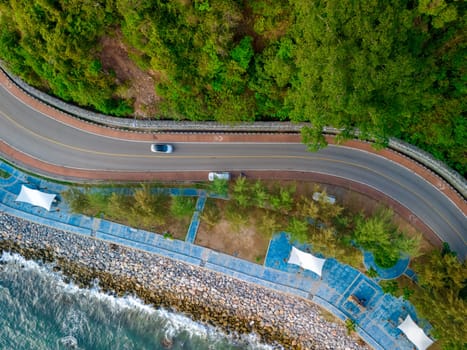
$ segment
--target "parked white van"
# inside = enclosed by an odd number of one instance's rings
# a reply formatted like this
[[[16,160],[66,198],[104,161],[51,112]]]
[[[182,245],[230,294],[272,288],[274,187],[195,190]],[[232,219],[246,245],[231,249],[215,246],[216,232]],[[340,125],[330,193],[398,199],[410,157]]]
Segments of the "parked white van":
[[[229,172],[209,172],[208,177],[209,181],[213,181],[216,179],[226,180],[226,181],[230,180],[231,177]]]

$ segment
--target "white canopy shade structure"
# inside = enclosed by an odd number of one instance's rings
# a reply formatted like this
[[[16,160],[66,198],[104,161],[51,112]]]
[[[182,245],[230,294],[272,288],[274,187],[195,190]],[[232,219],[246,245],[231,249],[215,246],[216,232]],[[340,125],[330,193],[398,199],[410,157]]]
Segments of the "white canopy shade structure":
[[[16,201],[25,202],[31,204],[35,206],[39,206],[49,211],[51,207],[52,203],[56,196],[55,194],[50,194],[46,193],[26,187],[26,186],[22,185],[21,190],[19,194],[16,199]]]
[[[297,265],[305,269],[310,270],[317,274],[321,277],[322,271],[323,266],[326,259],[318,258],[308,253],[306,253],[294,247],[292,247],[288,263]]]
[[[424,350],[430,346],[433,342],[415,322],[411,318],[409,314],[406,318],[398,327],[416,347],[420,350]]]

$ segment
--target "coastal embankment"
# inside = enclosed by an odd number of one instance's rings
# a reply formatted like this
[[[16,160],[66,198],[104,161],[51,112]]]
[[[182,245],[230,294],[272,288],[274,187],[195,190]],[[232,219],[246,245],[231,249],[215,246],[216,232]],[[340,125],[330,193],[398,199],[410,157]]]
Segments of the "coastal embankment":
[[[28,259],[40,260],[54,263],[63,274],[81,286],[91,286],[97,278],[101,289],[119,295],[133,294],[154,307],[162,307],[189,315],[195,320],[218,327],[228,333],[256,333],[261,340],[278,348],[295,349],[368,349],[368,347],[356,338],[347,335],[345,326],[337,321],[333,321],[317,306],[308,300],[281,293],[251,284],[193,265],[118,245],[33,223],[4,213],[0,213],[0,250],[18,253]]]

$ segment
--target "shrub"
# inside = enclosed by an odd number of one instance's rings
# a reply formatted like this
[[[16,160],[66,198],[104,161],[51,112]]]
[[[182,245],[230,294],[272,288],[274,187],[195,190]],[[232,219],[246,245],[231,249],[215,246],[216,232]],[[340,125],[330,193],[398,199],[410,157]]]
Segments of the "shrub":
[[[370,278],[374,278],[378,276],[378,274],[376,270],[372,267],[368,270],[367,269],[367,274]]]
[[[62,193],[62,195],[65,200],[69,205],[71,210],[74,212],[79,213],[86,211],[89,206],[89,199],[87,193],[75,188],[72,188]]]
[[[220,178],[215,178],[214,181],[211,182],[209,188],[210,192],[223,196],[227,196],[228,192],[228,185],[229,185],[227,180],[219,179]]]
[[[356,321],[350,318],[348,318],[347,320],[346,318],[345,324],[347,331],[348,335],[352,334],[351,333],[356,331],[357,324]]]
[[[361,216],[356,219],[356,226],[353,233],[353,238],[358,245],[373,253],[376,263],[380,266],[386,268],[393,266],[398,260],[402,254],[412,255],[417,255],[419,246],[420,236],[413,238],[409,238],[404,234],[392,223],[393,211],[390,209],[381,209],[372,217],[368,218]]]
[[[221,217],[221,213],[219,209],[213,202],[208,199],[205,205],[204,209],[202,213],[201,218],[208,226],[212,228],[214,226],[220,221]]]
[[[0,178],[8,179],[11,175],[7,172],[1,169],[0,170]]]
[[[171,214],[175,216],[176,217],[181,218],[192,215],[193,212],[195,208],[195,198],[191,197],[177,196],[172,196],[171,199],[170,210]]]
[[[296,218],[292,218],[289,223],[288,228],[287,226],[287,231],[291,236],[291,240],[295,240],[303,243],[307,241],[309,237],[309,225],[307,221],[298,219]]]
[[[388,281],[381,281],[380,284],[382,289],[384,293],[395,295],[398,293],[399,289],[398,283],[396,281],[392,280]]]

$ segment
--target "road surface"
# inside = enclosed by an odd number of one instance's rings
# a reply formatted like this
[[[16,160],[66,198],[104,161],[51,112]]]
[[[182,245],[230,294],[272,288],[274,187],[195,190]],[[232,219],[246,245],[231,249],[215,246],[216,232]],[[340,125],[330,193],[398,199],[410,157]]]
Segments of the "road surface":
[[[150,153],[150,141],[133,141],[101,136],[61,123],[34,110],[17,99],[0,86],[0,139],[12,147],[33,157],[51,164],[73,168],[91,170],[156,172],[161,171],[179,172],[225,170],[237,171],[260,170],[289,170],[321,173],[341,177],[367,185],[386,194],[410,210],[464,259],[467,255],[467,219],[465,214],[434,186],[409,170],[385,158],[352,148],[332,145],[316,153],[307,152],[304,145],[295,143],[174,143],[175,153],[168,155]]]

